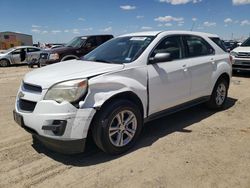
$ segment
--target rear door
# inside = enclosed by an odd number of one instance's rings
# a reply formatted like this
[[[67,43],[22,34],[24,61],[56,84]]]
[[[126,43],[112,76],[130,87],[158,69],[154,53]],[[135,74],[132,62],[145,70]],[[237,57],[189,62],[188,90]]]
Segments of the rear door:
[[[27,48],[27,51],[26,60],[29,62],[37,61],[40,57],[40,54],[41,50],[37,48]]]
[[[149,115],[154,113],[159,112],[171,107],[184,103],[188,101],[190,96],[191,79],[187,67],[187,63],[185,59],[183,59],[184,50],[182,42],[180,36],[169,36],[162,40],[153,51],[149,58],[154,58],[156,53],[171,53],[171,61],[164,62],[151,64],[148,65],[148,73],[149,81],[148,85],[149,91]]]
[[[183,36],[183,40],[185,48],[185,57],[186,55],[188,69],[191,77],[191,86],[190,99],[194,99],[209,95],[210,95],[210,91],[212,75],[214,68],[215,61],[214,56],[215,51],[211,46],[206,40],[199,36],[189,35],[185,35],[187,36]]]

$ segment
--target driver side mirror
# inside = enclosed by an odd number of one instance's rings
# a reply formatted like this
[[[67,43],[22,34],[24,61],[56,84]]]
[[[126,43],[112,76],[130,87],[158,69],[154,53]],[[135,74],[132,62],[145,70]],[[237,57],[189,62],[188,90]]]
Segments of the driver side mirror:
[[[149,58],[149,61],[151,64],[164,62],[171,61],[171,54],[169,53],[158,53],[153,57]]]

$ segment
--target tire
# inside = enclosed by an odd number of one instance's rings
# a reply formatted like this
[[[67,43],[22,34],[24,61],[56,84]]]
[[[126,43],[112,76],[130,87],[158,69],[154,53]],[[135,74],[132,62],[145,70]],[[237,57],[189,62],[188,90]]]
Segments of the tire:
[[[143,121],[142,119],[142,115],[138,107],[134,104],[129,101],[125,100],[118,100],[110,103],[102,108],[97,113],[95,117],[91,127],[92,131],[93,139],[95,143],[100,149],[109,154],[114,155],[122,154],[131,148],[136,142],[141,132],[142,128]],[[122,124],[119,123],[119,120],[123,119]],[[127,124],[125,122],[129,120]]]
[[[229,84],[227,80],[223,78],[220,78],[216,83],[213,90],[212,95],[211,95],[209,100],[206,104],[209,109],[215,110],[222,109],[224,106],[226,102],[228,94],[228,90]]]
[[[1,59],[3,60],[0,60],[0,67],[8,67],[10,64],[11,63],[7,60],[5,59]]]

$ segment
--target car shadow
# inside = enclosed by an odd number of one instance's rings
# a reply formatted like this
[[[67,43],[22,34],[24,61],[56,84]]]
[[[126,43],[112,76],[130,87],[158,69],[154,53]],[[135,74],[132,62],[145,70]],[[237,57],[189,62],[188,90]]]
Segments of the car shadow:
[[[22,64],[12,64],[8,66],[10,67],[16,67],[27,66],[29,64],[25,63],[20,63]]]
[[[239,77],[250,78],[250,71],[240,71],[238,72],[234,72],[233,75],[235,77]]]
[[[81,167],[94,165],[107,162],[128,154],[142,148],[150,146],[154,143],[161,138],[166,136],[175,132],[180,132],[186,134],[192,133],[192,130],[188,129],[189,126],[201,121],[218,112],[216,111],[207,110],[202,104],[176,113],[150,122],[145,124],[140,138],[135,146],[131,150],[124,154],[117,156],[112,156],[105,153],[96,147],[92,139],[88,139],[86,145],[86,149],[84,153],[72,155],[66,155],[54,152],[46,148],[40,143],[34,142],[32,146],[38,153],[42,153],[56,161],[57,161],[66,165],[76,166]],[[232,98],[228,98],[228,99],[224,108],[222,111],[230,108],[235,105],[237,99]]]

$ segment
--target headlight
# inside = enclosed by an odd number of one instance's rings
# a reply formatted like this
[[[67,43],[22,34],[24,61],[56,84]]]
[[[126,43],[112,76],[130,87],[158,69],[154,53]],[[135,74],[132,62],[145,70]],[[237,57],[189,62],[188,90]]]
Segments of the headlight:
[[[231,56],[235,57],[239,56],[237,55],[239,54],[233,51],[231,51],[230,54]]]
[[[88,85],[87,79],[78,79],[76,80],[72,80],[59,83],[56,84],[49,88],[44,98],[44,100],[53,100],[59,102],[66,101],[70,102],[74,102],[78,100],[85,94],[86,94]]]
[[[58,60],[59,58],[59,54],[57,53],[52,53],[54,54],[50,54],[49,57],[50,60]]]

